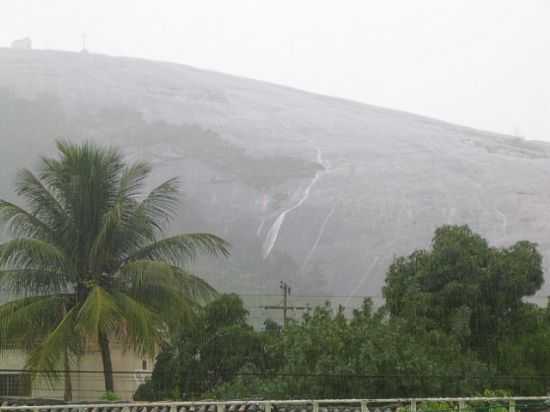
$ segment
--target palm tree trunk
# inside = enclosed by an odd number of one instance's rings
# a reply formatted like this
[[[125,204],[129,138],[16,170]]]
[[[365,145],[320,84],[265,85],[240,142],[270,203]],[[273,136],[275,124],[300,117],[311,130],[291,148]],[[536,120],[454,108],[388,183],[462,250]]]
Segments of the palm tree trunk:
[[[70,364],[69,355],[67,347],[65,347],[64,354],[63,364],[64,374],[64,401],[72,401],[72,383],[70,369]],[[63,317],[65,317],[67,313],[67,308],[64,304],[63,309]]]
[[[67,401],[72,401],[72,384],[70,366],[69,361],[68,352],[69,351],[65,350],[64,355],[64,400]]]
[[[109,341],[108,337],[104,333],[100,332],[99,335],[99,343],[101,351],[103,366],[105,385],[106,392],[114,392],[114,384],[113,375],[112,362]]]

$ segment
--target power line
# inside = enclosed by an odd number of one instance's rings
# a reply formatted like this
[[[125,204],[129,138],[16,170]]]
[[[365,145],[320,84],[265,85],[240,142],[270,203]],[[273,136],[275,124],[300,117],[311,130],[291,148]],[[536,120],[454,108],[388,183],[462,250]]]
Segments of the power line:
[[[295,295],[294,293],[293,298],[316,298],[339,299],[345,299],[349,298],[360,299],[364,299],[368,298],[375,299],[381,299],[385,298],[381,295],[355,295],[351,296],[347,295]],[[267,294],[257,293],[236,293],[242,297],[281,297],[277,294],[273,294],[265,293]]]
[[[288,318],[287,314],[289,310],[305,310],[309,308],[305,306],[288,306],[288,297],[291,293],[291,288],[286,282],[282,281],[280,283],[280,287],[283,291],[283,306],[264,306],[263,308],[267,310],[283,310],[283,328],[287,327]]]
[[[395,378],[423,378],[446,379],[487,379],[491,380],[502,379],[550,379],[550,375],[497,375],[489,376],[462,374],[458,375],[428,374],[361,374],[339,373],[288,373],[264,371],[262,372],[239,372],[232,375],[235,376],[254,376],[277,377],[304,377],[341,378],[357,378],[372,379]],[[60,370],[53,370],[31,371],[23,369],[0,369],[0,374],[5,372],[12,373],[18,372],[21,373],[29,373],[33,372],[38,373],[50,373],[57,372],[61,373],[66,371]],[[67,371],[73,374],[99,374],[103,375],[103,371],[77,370]],[[132,371],[113,371],[114,374],[132,374],[137,373]],[[142,371],[138,373],[143,373],[152,374],[152,372]]]
[[[39,370],[17,369],[0,369],[0,373],[12,373],[16,372],[25,373],[33,373],[44,374],[51,373],[49,374],[64,373],[71,373],[94,374],[104,374],[104,370],[82,370],[60,369],[47,369]],[[140,370],[133,371],[113,371],[112,374],[127,374],[127,375],[139,373],[142,374],[152,374],[152,371]]]

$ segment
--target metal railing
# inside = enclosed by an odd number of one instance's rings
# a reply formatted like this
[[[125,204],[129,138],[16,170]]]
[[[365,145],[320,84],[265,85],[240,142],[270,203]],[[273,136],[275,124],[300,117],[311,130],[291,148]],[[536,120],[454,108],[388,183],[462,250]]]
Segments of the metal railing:
[[[419,412],[452,411],[460,412],[473,411],[477,412],[484,411],[513,412],[536,411],[545,411],[550,410],[550,396],[532,396],[530,397],[486,397],[420,398],[368,399],[334,399],[312,400],[285,400],[211,401],[181,402],[150,402],[110,403],[106,402],[56,405],[28,405],[22,404],[23,400],[19,400],[17,405],[10,405],[4,404],[0,406],[0,412]]]

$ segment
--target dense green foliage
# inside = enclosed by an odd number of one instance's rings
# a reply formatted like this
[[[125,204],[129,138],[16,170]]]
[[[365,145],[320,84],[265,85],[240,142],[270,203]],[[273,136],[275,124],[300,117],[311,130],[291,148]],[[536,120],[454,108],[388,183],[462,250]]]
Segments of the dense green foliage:
[[[430,250],[419,250],[407,257],[397,258],[389,269],[384,290],[386,305],[376,310],[368,299],[349,319],[339,310],[334,311],[328,304],[308,312],[301,321],[292,323],[283,331],[270,321],[264,331],[254,331],[245,325],[245,312],[236,296],[225,297],[206,307],[202,320],[180,336],[160,354],[151,382],[143,386],[138,393],[141,399],[177,398],[316,398],[477,395],[487,389],[516,394],[545,394],[549,388],[545,378],[550,372],[550,320],[547,310],[525,302],[524,298],[535,293],[542,283],[541,257],[533,243],[519,242],[508,248],[495,248],[465,226],[444,226],[436,231]]]
[[[396,259],[388,271],[384,293],[388,310],[393,317],[405,318],[414,323],[419,318],[423,320],[426,328],[441,330],[455,339],[465,350],[470,349],[475,351],[485,360],[491,363],[498,362],[498,352],[494,349],[513,333],[523,334],[531,331],[524,328],[537,310],[522,299],[534,295],[543,283],[542,258],[534,244],[525,241],[519,242],[508,248],[490,248],[486,241],[465,226],[444,226],[436,230],[431,251],[419,250],[409,256]]]
[[[224,295],[205,307],[194,320],[192,326],[186,328],[181,332],[173,345],[167,345],[158,357],[152,381],[142,386],[136,395],[137,399],[156,399],[198,396],[233,378],[243,367],[252,366],[264,370],[274,362],[267,354],[267,334],[255,332],[246,322],[247,313],[237,295]]]
[[[106,391],[114,391],[110,345],[112,338],[141,354],[153,354],[170,329],[186,320],[198,300],[215,296],[213,289],[201,279],[183,269],[197,254],[228,255],[228,244],[217,236],[202,233],[165,236],[165,231],[178,206],[179,194],[175,178],[162,183],[148,193],[143,189],[152,167],[144,161],[126,165],[119,150],[88,144],[78,145],[58,142],[59,157],[42,157],[37,174],[26,169],[20,170],[16,182],[16,193],[25,201],[22,207],[4,200],[0,201],[0,219],[11,231],[14,237],[0,245],[0,287],[11,295],[12,301],[0,305],[0,352],[18,347],[28,351],[26,367],[35,374],[46,372],[51,379],[56,377],[56,370],[66,369],[92,345],[99,345],[103,362]]]

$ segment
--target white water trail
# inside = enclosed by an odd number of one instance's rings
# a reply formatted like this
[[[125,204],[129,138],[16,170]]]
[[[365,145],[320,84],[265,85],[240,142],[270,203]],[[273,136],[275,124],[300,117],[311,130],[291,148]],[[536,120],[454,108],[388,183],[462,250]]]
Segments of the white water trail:
[[[317,237],[310,251],[304,261],[302,265],[301,271],[303,272],[306,266],[309,262],[313,256],[317,248],[324,233],[327,224],[330,218],[333,214],[335,211],[335,206],[333,206],[325,218],[321,226]]]
[[[264,217],[261,221],[261,222],[257,229],[256,233],[257,237],[260,237],[265,223],[265,219]]]
[[[312,187],[313,187],[325,170],[318,170],[309,185],[305,189],[300,199],[292,206],[284,210],[277,218],[267,233],[267,234],[262,247],[262,255],[265,260],[270,254],[278,238],[280,230],[287,214],[301,206],[308,198]],[[318,147],[316,148],[317,154],[316,158],[318,163],[325,167],[326,167],[322,157],[322,151]]]
[[[296,204],[288,208],[281,213],[277,218],[272,226],[269,230],[266,236],[263,246],[262,250],[262,254],[264,259],[268,257],[272,250],[276,242],[282,225],[287,214],[291,212],[301,206],[307,199],[309,197],[310,191],[313,186],[317,181],[320,175],[318,172],[304,191],[303,195]]]
[[[499,209],[496,207],[495,206],[495,210],[498,216],[501,218],[502,224],[501,223],[502,228],[503,236],[506,236],[507,229],[508,223],[506,215]]]
[[[365,281],[369,278],[372,271],[376,266],[379,260],[380,256],[376,256],[371,264],[368,269],[366,273],[358,284],[357,286],[348,297],[344,304],[344,306],[348,306],[352,298],[353,298],[363,285]]]

